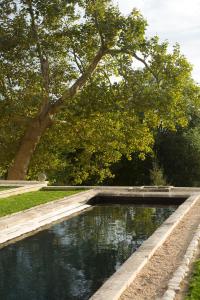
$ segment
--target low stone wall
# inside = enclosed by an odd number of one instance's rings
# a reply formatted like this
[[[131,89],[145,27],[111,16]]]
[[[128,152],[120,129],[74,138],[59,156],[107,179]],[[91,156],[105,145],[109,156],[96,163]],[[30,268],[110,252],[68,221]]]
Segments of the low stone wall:
[[[136,252],[134,252],[118,270],[112,275],[90,299],[91,300],[104,300],[102,299],[111,300],[118,300],[122,294],[129,286],[133,281],[142,269],[145,266],[156,251],[166,240],[174,229],[193,206],[200,198],[199,194],[198,196],[190,196],[161,226],[145,241],[143,243]]]
[[[163,186],[47,186],[42,189],[47,190],[61,190],[88,189],[93,189],[103,193],[131,192],[132,193],[134,192],[142,194],[150,193],[154,193],[155,196],[158,193],[166,193],[170,196],[171,194],[172,196],[178,194],[183,195],[183,193],[186,195],[190,196],[191,194],[195,194],[200,193],[200,188],[196,187],[183,187]]]
[[[95,196],[112,196],[125,197],[129,196],[134,197],[136,196],[141,197],[189,197],[153,234],[149,239],[144,242],[141,246],[103,285],[90,299],[93,300],[117,300],[151,258],[155,252],[166,240],[172,232],[197,201],[200,201],[200,188],[181,188],[169,187],[166,189],[163,187],[94,187],[94,189],[82,192],[78,194],[71,196],[42,205],[34,207],[26,211],[17,213],[6,217],[0,218],[0,247],[4,247],[7,243],[19,238],[20,239],[31,234],[47,225],[51,226],[52,222],[57,222],[64,218],[82,210],[90,207],[88,200]],[[89,189],[89,186],[81,187],[72,186],[62,187],[51,187],[43,186],[43,189],[50,190]],[[47,183],[37,183],[30,185],[22,186],[27,192],[34,187],[40,189],[39,185],[47,185]],[[4,193],[9,191],[7,190],[0,193]],[[13,192],[15,189],[8,192]]]
[[[0,180],[0,186],[21,186],[32,185],[43,184],[47,185],[48,183],[48,181],[31,181],[25,180],[27,181],[19,180]]]
[[[53,201],[33,207],[24,211],[19,212],[0,218],[0,248],[6,246],[8,242],[13,242],[17,239],[20,239],[32,234],[37,230],[39,230],[43,227],[49,225],[51,226],[52,223],[62,219],[69,216],[82,210],[91,207],[87,203],[88,200],[96,195],[96,191],[90,190],[88,191],[79,193],[69,196],[63,198],[58,200]]]
[[[12,186],[17,188],[6,189],[1,191],[0,192],[0,199],[3,198],[9,197],[15,195],[22,194],[28,192],[36,191],[42,189],[42,188],[47,186],[48,182],[47,181],[43,182],[35,181],[18,181],[4,180],[0,180],[0,186]]]

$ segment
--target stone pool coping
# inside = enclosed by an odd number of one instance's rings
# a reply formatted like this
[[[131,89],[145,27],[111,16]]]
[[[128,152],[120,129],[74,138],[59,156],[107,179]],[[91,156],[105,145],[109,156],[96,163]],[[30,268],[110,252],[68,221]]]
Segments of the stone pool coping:
[[[46,187],[48,183],[47,181],[42,182],[36,181],[24,181],[6,180],[0,180],[0,187],[3,186],[8,186],[12,187],[13,186],[14,188],[4,190],[0,191],[0,199],[3,198],[10,197],[10,196],[22,194],[28,192],[37,191],[44,187]]]
[[[166,220],[162,224],[138,249],[138,250],[131,255],[125,262],[97,291],[89,300],[118,300],[123,293],[129,286],[142,269],[147,263],[156,251],[166,240],[173,230],[199,199],[200,201],[200,195],[192,195],[180,205],[174,213]]]
[[[116,196],[125,197],[129,196],[146,197],[189,197],[141,246],[138,250],[131,255],[125,262],[100,288],[89,300],[115,300],[119,298],[156,251],[164,242],[173,230],[179,223],[190,209],[200,198],[200,188],[176,188],[170,187],[170,190],[163,191],[163,188],[147,187],[106,187],[94,188],[92,189],[86,191],[44,204],[39,205],[24,211],[16,213],[0,218],[0,248],[4,247],[8,244],[24,238],[35,233],[37,231],[50,227],[53,223],[58,222],[83,210],[92,207],[87,202],[95,196]],[[43,189],[49,189],[47,186]],[[65,189],[69,189],[72,187],[68,187]]]
[[[0,249],[10,241],[13,241],[17,238],[22,236],[22,238],[31,233],[53,222],[58,221],[65,217],[67,217],[90,206],[87,203],[90,199],[96,196],[119,196],[123,198],[128,196],[149,197],[166,197],[166,195],[169,197],[187,197],[192,193],[187,191],[179,192],[159,192],[159,188],[157,192],[147,192],[136,189],[124,187],[125,188],[117,187],[116,188],[110,187],[105,188],[97,188],[85,191],[43,204],[38,205],[23,211],[22,211],[6,216],[0,218]],[[35,188],[38,190],[40,184],[44,190],[51,190],[51,188],[47,187],[42,184],[37,182],[36,184],[24,186],[29,189]],[[70,189],[70,187],[66,187],[66,189]],[[193,190],[194,194],[196,192]],[[87,207],[83,205],[88,205]]]
[[[71,215],[72,215],[92,206],[87,204],[87,201],[93,197],[98,193],[93,190],[89,190],[72,195],[64,197],[64,198],[52,201],[45,204],[41,204],[20,212],[14,213],[10,215],[6,216],[0,218],[0,248],[2,248],[9,243],[19,239],[24,238],[34,233],[35,231]]]

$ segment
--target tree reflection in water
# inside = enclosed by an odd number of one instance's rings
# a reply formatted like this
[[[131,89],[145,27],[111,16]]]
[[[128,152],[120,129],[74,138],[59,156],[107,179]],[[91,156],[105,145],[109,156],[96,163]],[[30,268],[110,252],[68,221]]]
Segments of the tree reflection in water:
[[[102,284],[153,232],[175,209],[175,207],[139,207],[130,204],[126,205],[99,205],[77,216],[56,225],[31,237],[16,243],[0,250],[0,299],[9,300],[80,300],[88,299]]]

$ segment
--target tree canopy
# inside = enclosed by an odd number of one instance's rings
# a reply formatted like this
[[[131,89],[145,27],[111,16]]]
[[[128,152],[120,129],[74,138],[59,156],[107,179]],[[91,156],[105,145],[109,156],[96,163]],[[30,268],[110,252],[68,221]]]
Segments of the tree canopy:
[[[39,172],[46,172],[50,177],[61,176],[65,182],[80,183],[94,177],[97,183],[112,175],[109,167],[123,156],[130,159],[134,152],[142,159],[152,151],[155,130],[161,126],[165,129],[174,129],[178,126],[185,126],[188,121],[188,107],[196,107],[199,103],[199,89],[192,80],[191,73],[192,67],[181,53],[178,44],[169,52],[168,42],[160,42],[158,37],[147,38],[145,34],[147,22],[136,8],[126,17],[108,0],[53,0],[49,1],[29,0],[1,0],[0,12],[0,117],[1,121],[0,140],[0,171],[2,175],[7,174],[9,179],[35,178]]]

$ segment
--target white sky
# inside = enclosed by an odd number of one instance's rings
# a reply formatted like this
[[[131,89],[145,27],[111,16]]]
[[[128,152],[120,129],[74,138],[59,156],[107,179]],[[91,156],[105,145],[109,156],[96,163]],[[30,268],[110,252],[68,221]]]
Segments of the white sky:
[[[125,14],[127,14],[135,7],[140,10],[142,14],[149,24],[147,32],[148,36],[158,35],[162,40],[168,40],[171,45],[175,44],[177,41],[181,47],[181,51],[187,58],[193,66],[193,76],[196,81],[200,83],[200,0],[114,0],[115,3],[118,3],[120,10]]]

